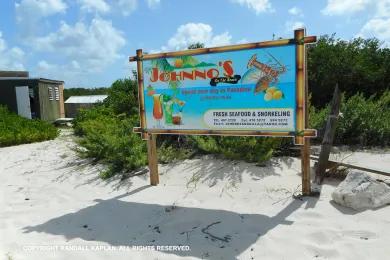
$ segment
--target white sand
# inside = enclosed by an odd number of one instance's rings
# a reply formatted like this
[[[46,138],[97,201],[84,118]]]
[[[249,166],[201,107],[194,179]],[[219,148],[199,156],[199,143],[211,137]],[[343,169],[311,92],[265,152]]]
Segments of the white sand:
[[[332,204],[330,194],[339,181],[330,179],[323,187],[320,198],[305,198],[301,201],[292,199],[292,193],[300,190],[300,162],[293,158],[275,158],[265,167],[258,167],[248,163],[217,160],[209,156],[160,167],[161,174],[159,187],[150,187],[146,175],[135,177],[122,182],[118,180],[102,181],[96,175],[103,166],[91,165],[87,161],[78,159],[71,149],[74,145],[69,136],[61,136],[57,140],[0,149],[1,198],[0,205],[0,258],[17,260],[24,259],[182,259],[370,259],[388,259],[390,255],[390,206],[371,211],[358,212]],[[190,246],[191,251],[119,251],[121,246],[142,245],[183,245]],[[390,154],[372,153],[368,156],[377,167],[389,165]],[[48,251],[31,251],[36,245],[78,246],[85,251],[76,251],[71,248]],[[214,240],[201,230],[225,239],[229,242]],[[94,250],[96,245],[115,246],[108,250]],[[366,160],[369,153],[358,154]],[[220,222],[205,230],[208,225],[215,222]]]

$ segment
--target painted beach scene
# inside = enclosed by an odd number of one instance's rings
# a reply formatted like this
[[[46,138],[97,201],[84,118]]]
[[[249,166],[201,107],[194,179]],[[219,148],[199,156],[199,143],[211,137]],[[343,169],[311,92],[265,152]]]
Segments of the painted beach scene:
[[[159,129],[210,129],[244,129],[294,131],[296,100],[295,44],[287,46],[213,54],[147,60],[143,62],[143,68],[145,72],[144,83],[144,96],[146,123],[146,128]],[[231,118],[235,122],[230,125],[214,124],[214,120],[221,119],[208,114],[209,110],[230,114],[251,111],[251,116]],[[287,111],[289,115],[281,116],[256,116],[261,111],[275,111]],[[287,123],[273,124],[273,120]]]

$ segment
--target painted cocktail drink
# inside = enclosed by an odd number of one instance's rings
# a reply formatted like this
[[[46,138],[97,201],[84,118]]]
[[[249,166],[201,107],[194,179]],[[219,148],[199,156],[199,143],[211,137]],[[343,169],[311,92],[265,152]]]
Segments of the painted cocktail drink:
[[[160,126],[160,120],[162,119],[163,115],[163,111],[161,99],[161,95],[159,94],[154,94],[153,97],[153,116],[157,121],[157,126]]]
[[[172,119],[173,103],[169,96],[164,96],[163,99],[164,101],[163,106],[165,122],[167,124],[172,124]]]
[[[178,125],[182,124],[182,116],[183,108],[185,104],[185,102],[180,100],[176,100],[175,105],[175,112],[172,116],[172,121],[174,125]]]
[[[174,116],[173,114],[172,120],[174,125],[180,125],[181,123],[181,114],[175,114]]]

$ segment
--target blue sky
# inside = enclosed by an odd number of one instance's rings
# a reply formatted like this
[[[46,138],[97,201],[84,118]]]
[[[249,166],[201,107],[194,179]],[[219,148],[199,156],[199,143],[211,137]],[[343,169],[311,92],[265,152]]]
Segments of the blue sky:
[[[214,46],[268,40],[272,39],[274,33],[278,37],[291,38],[294,28],[305,26],[309,35],[321,35],[335,33],[339,37],[347,40],[357,36],[368,38],[377,37],[387,45],[390,41],[390,0],[225,0],[68,0],[0,0],[0,70],[29,70],[32,76],[65,80],[66,87],[90,87],[109,86],[116,79],[130,76],[134,64],[127,64],[128,56],[134,55],[136,49],[141,48],[149,52],[154,52],[185,49],[188,44],[195,42],[203,42],[208,46]]]

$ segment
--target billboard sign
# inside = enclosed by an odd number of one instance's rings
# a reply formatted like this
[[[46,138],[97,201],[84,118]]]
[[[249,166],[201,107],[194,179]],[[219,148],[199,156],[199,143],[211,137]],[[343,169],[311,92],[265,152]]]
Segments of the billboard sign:
[[[291,136],[314,136],[315,132],[304,129],[304,101],[305,95],[304,76],[304,43],[307,38],[303,37],[300,42],[296,39],[237,45],[205,49],[200,49],[168,53],[139,55],[129,59],[138,61],[138,70],[140,98],[141,122],[141,132],[161,134],[203,134],[236,135]]]

